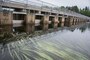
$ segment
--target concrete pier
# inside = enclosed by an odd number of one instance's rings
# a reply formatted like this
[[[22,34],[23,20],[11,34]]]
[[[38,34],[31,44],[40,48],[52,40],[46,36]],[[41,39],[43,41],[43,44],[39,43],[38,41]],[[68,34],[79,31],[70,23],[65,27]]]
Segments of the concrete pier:
[[[65,18],[66,17],[62,16],[61,25],[61,27],[64,27]]]
[[[59,21],[58,20],[58,16],[55,16],[54,25],[54,29],[57,29],[58,27]]]
[[[12,23],[13,17],[12,12],[5,10],[4,11],[0,13],[0,25],[12,25]]]
[[[81,24],[88,22],[90,19],[90,18],[74,12],[73,14],[69,11],[66,13],[65,11],[61,11],[49,8],[41,7],[32,5],[28,5],[24,4],[26,5],[23,4],[23,5],[20,3],[16,4],[18,3],[12,2],[14,3],[9,2],[8,4],[8,2],[4,2],[4,4],[2,4],[2,11],[0,13],[0,32],[11,32],[18,31],[21,27],[25,27],[21,29],[23,32],[31,33],[37,30],[41,30],[46,31],[49,29],[54,28],[52,29],[56,29],[60,27],[68,27]]]
[[[27,13],[26,17],[26,21],[23,22],[27,22],[25,24],[26,28],[26,32],[29,33],[36,31],[35,30],[35,26],[34,28],[35,24],[35,14],[33,14]]]
[[[49,15],[44,15],[43,27],[43,30],[46,31],[48,30],[49,24]]]
[[[13,31],[12,27],[13,28],[12,26],[13,24],[12,18],[13,20],[12,12],[8,11],[2,11],[4,12],[0,12],[0,33],[2,33],[9,32],[9,33]]]

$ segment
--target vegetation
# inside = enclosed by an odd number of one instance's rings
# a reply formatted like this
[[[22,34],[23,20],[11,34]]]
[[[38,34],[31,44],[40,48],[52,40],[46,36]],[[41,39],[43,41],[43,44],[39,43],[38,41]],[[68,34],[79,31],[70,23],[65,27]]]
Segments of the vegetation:
[[[82,14],[86,16],[90,17],[90,11],[89,7],[86,6],[85,8],[81,9],[78,8],[78,6],[71,6],[73,7],[66,6],[68,7],[61,6],[61,8],[65,8],[72,11]]]
[[[90,17],[90,11],[88,7],[84,7],[86,8],[80,9],[80,13],[82,14]]]

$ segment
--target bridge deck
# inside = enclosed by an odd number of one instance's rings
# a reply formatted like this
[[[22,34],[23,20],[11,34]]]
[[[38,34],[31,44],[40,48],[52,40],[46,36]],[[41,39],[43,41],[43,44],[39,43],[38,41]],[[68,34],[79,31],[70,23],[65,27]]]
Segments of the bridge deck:
[[[4,7],[16,8],[23,9],[27,9],[40,11],[49,12],[54,13],[67,15],[74,16],[76,16],[68,12],[55,10],[55,9],[43,6],[38,6],[30,4],[21,3],[19,2],[11,1],[9,2],[5,2],[1,4],[0,5],[2,5]]]
[[[32,10],[41,11],[53,13],[66,15],[71,16],[80,17],[84,19],[90,19],[90,17],[89,17],[76,13],[75,12],[64,9],[65,10],[59,9],[55,9],[55,7],[51,7],[46,5],[41,4],[43,3],[39,4],[31,1],[28,2],[28,4],[25,2],[19,2],[21,1],[18,2],[10,0],[9,1],[5,1],[1,2],[0,0],[0,5],[4,7],[16,8],[23,9],[27,9]]]

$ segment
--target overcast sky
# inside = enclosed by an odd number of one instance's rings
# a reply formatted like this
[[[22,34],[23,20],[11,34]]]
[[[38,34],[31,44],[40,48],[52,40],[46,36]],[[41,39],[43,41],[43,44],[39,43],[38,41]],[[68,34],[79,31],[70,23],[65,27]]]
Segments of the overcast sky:
[[[90,0],[41,0],[43,1],[54,4],[54,5],[63,6],[75,6],[76,5],[80,8],[82,8],[86,6],[90,7]]]
[[[42,3],[38,1],[42,1],[46,2],[59,6],[75,6],[76,5],[80,8],[85,8],[83,7],[88,6],[90,9],[90,0],[12,0],[15,1],[24,1],[22,2],[28,1],[33,1],[33,2],[30,2],[33,4],[33,3],[34,2],[35,2]],[[36,3],[35,3],[36,6],[38,4]]]

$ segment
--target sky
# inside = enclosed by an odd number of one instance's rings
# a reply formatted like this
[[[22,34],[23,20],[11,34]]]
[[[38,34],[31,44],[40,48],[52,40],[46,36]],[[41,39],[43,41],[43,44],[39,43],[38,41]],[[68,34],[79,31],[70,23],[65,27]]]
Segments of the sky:
[[[80,8],[84,8],[86,6],[90,7],[90,0],[41,0],[45,2],[51,3],[58,6],[75,6],[76,5]]]
[[[40,2],[39,1],[44,1],[44,2],[50,3],[56,5],[56,6],[74,6],[77,5],[79,8],[83,8],[87,6],[90,8],[90,0],[12,0],[12,1],[23,1],[24,2],[30,1],[30,4],[34,4],[33,2],[36,2],[35,5],[39,5],[37,4],[37,1],[39,4],[43,4]],[[34,1],[32,2],[32,1]]]

